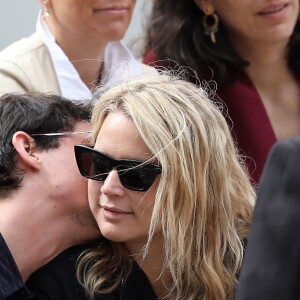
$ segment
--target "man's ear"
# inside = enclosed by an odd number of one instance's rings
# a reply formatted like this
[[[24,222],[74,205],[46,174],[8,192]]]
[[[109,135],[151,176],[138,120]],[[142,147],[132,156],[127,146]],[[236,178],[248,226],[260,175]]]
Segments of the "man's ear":
[[[34,140],[31,136],[26,133],[22,131],[18,131],[13,135],[12,142],[12,143],[20,158],[23,163],[24,164],[30,168],[37,169],[41,168],[40,167],[40,158],[37,151],[36,144]]]

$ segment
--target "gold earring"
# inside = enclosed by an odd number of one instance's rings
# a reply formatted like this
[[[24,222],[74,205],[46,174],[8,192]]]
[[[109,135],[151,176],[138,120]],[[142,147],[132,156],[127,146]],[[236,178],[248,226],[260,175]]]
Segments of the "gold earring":
[[[219,24],[219,18],[218,16],[214,11],[213,7],[209,5],[206,5],[204,9],[204,12],[205,14],[203,18],[203,24],[205,32],[205,34],[210,36],[212,43],[216,43],[216,38],[215,34],[217,33]]]
[[[206,4],[204,8],[204,11],[205,15],[212,15],[214,12],[213,6],[212,6],[208,4]]]

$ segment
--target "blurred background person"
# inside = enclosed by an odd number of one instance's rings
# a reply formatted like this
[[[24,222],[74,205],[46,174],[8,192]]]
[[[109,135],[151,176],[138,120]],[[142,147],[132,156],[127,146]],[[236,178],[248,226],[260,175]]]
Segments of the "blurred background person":
[[[187,66],[193,69],[189,80],[194,81],[193,71],[195,70],[200,79],[214,80],[217,85],[217,93],[225,103],[228,108],[228,120],[232,129],[242,155],[246,155],[249,171],[255,181],[258,182],[268,153],[271,147],[276,141],[288,138],[300,133],[300,39],[298,23],[299,7],[299,0],[272,1],[266,0],[262,1],[252,0],[237,1],[227,0],[154,0],[152,14],[148,25],[146,43],[144,51],[144,62],[174,66],[178,64]],[[163,61],[167,59],[172,61]]]
[[[253,216],[245,259],[241,270],[239,283],[236,295],[236,300],[289,300],[300,299],[300,286],[299,282],[300,274],[300,240],[299,236],[300,220],[300,178],[299,174],[300,166],[300,136],[283,141],[279,141],[273,146],[268,158],[259,187],[257,202]]]
[[[36,26],[36,32],[29,37],[19,40],[0,52],[0,93],[20,91],[30,91],[53,92],[70,99],[88,99],[92,97],[92,91],[100,84],[108,84],[115,81],[123,74],[140,74],[146,67],[139,63],[121,40],[126,32],[132,16],[136,0],[109,1],[105,0],[88,0],[84,1],[72,0],[41,0],[42,9],[39,14]]]

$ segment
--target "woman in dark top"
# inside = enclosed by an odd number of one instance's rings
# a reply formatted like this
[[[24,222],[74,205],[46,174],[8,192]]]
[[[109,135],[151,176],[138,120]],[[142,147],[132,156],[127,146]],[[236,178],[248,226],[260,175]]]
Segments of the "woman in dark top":
[[[75,151],[78,166],[82,175],[89,179],[88,186],[89,205],[103,236],[102,240],[84,253],[79,260],[78,274],[90,299],[126,299],[219,300],[232,299],[243,256],[244,246],[243,239],[248,235],[254,199],[254,192],[239,156],[236,151],[229,129],[220,110],[209,98],[205,90],[177,77],[166,74],[146,76],[121,83],[103,93],[95,103],[92,118],[94,148],[76,144]],[[68,285],[67,273],[43,293],[48,295],[53,290],[71,289],[74,299],[80,299],[74,293],[82,297],[83,293]],[[72,299],[71,296],[62,296],[65,291],[51,299]],[[73,271],[68,272],[76,284],[73,259]],[[57,287],[58,281],[64,281],[63,287]],[[42,295],[35,287],[36,294]]]
[[[154,0],[153,9],[147,31],[146,45],[144,51],[144,62],[174,67],[178,64],[190,67],[192,71],[189,80],[195,81],[194,70],[200,79],[211,79],[217,82],[217,93],[228,107],[227,116],[242,155],[246,155],[249,171],[253,179],[258,182],[269,150],[276,141],[290,137],[300,133],[300,36],[298,28],[299,0],[273,1],[260,1],[246,0],[242,1],[222,0]]]
[[[142,296],[134,299],[144,299],[149,298],[180,300],[221,299],[232,299],[238,273],[243,257],[243,239],[247,234],[251,217],[254,193],[248,177],[238,156],[227,124],[220,111],[209,98],[205,90],[179,78],[164,74],[152,77],[147,76],[119,84],[102,94],[95,104],[92,117],[94,147],[76,146],[75,151],[78,165],[82,175],[89,178],[88,195],[91,210],[105,239],[95,248],[85,253],[79,263],[80,274],[89,296],[110,294],[123,289],[128,284],[134,288],[142,281]],[[143,270],[150,285],[142,278],[137,279]],[[126,296],[120,299],[133,299]]]
[[[35,296],[32,300],[85,300],[89,299],[82,285],[80,285],[76,275],[76,267],[79,256],[86,250],[96,247],[98,245],[87,245],[75,246],[66,250],[49,263],[40,269],[32,275],[26,285]],[[129,299],[133,300],[137,299],[148,300],[154,300],[156,296],[147,278],[144,273],[136,263],[133,263],[133,267],[131,272],[126,281],[125,281],[115,290],[112,293],[108,294],[97,295],[96,300],[114,300]]]

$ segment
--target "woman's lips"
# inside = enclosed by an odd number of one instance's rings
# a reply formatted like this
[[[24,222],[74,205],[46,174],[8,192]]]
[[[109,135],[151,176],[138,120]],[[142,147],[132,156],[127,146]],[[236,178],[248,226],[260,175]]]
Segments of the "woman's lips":
[[[131,214],[130,212],[118,209],[119,208],[105,206],[101,206],[104,211],[108,213],[114,214],[125,215]]]
[[[284,10],[288,5],[289,4],[281,4],[283,5],[278,5],[270,7],[264,9],[257,14],[261,15],[269,15],[276,14]]]
[[[129,8],[124,6],[111,6],[113,7],[108,7],[104,8],[94,9],[94,12],[99,13],[103,12],[104,13],[111,13],[118,14],[122,13],[127,12]]]

